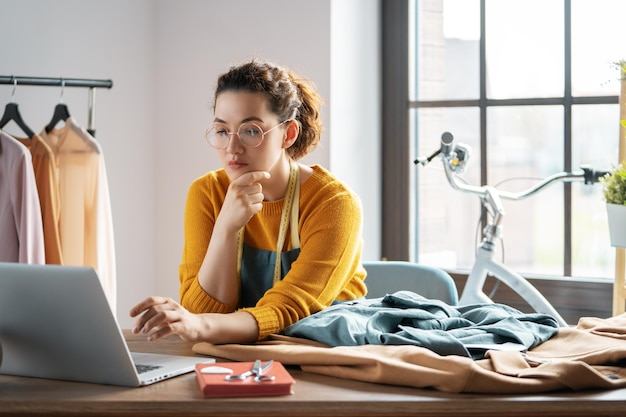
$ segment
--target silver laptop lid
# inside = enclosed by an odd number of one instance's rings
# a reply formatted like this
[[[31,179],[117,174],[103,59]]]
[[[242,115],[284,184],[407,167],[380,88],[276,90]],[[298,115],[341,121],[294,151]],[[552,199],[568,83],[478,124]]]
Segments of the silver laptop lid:
[[[13,263],[0,263],[0,347],[2,351],[2,361],[0,365],[0,373],[15,375],[131,386],[138,386],[139,382],[131,357],[121,331],[110,308],[96,272],[91,268],[48,265],[33,265]]]

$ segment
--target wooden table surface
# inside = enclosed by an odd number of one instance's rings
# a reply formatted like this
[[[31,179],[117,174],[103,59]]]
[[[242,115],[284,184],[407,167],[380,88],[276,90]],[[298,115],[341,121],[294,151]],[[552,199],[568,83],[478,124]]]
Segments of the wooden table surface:
[[[437,391],[376,384],[335,378],[303,372],[296,368],[287,368],[296,380],[293,395],[272,397],[205,398],[201,395],[194,373],[188,374],[141,388],[132,388],[0,375],[0,416],[62,416],[109,416],[113,415],[154,416],[221,416],[379,416],[620,416],[626,416],[626,389],[609,391],[551,393],[543,395],[488,395],[448,394]],[[130,348],[137,351],[180,354],[193,356],[191,345],[173,337],[154,343],[150,343],[125,331]]]

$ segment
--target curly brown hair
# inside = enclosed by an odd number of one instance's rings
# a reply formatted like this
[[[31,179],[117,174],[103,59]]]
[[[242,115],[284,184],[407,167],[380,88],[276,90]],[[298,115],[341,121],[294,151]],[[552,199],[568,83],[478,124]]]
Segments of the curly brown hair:
[[[259,92],[265,94],[268,100],[269,109],[278,116],[281,122],[292,119],[296,120],[300,126],[298,137],[292,146],[287,149],[288,155],[295,160],[300,159],[315,149],[320,140],[322,129],[319,110],[323,102],[312,82],[298,76],[288,69],[267,60],[257,58],[245,63],[232,67],[218,78],[213,107],[215,107],[215,101],[222,92],[231,91]]]

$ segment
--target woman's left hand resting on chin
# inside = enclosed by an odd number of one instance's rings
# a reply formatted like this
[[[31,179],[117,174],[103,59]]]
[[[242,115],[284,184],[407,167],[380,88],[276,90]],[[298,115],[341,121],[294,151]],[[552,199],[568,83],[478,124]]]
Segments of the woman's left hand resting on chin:
[[[136,334],[142,333],[148,335],[148,340],[153,341],[174,334],[179,336],[185,342],[208,342],[213,344],[236,343],[249,343],[257,340],[258,332],[258,324],[252,315],[243,311],[224,314],[218,313],[195,314],[190,312],[173,299],[166,297],[151,296],[145,299],[130,310],[130,317],[138,317],[132,332]]]

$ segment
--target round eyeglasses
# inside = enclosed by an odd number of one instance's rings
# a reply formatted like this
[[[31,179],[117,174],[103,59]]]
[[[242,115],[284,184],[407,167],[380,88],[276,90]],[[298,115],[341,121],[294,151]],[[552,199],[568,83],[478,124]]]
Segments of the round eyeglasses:
[[[205,134],[205,138],[210,145],[217,149],[223,149],[227,148],[230,142],[230,138],[236,134],[244,145],[252,147],[258,147],[262,142],[266,134],[289,121],[289,119],[280,123],[266,131],[263,131],[261,127],[251,122],[246,122],[240,125],[237,132],[229,132],[227,126],[218,123],[208,128]]]

